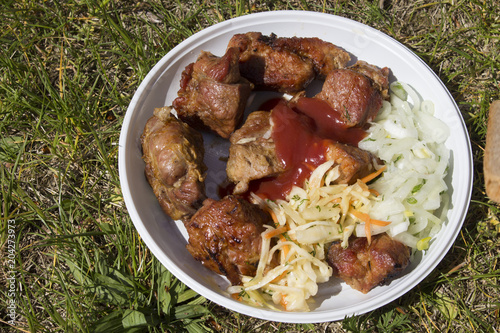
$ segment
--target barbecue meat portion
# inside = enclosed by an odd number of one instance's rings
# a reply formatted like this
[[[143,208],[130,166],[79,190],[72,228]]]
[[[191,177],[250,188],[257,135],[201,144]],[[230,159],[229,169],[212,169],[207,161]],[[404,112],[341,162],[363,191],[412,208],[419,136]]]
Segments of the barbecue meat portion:
[[[280,38],[273,34],[266,36],[259,32],[250,32],[234,35],[229,42],[228,47],[238,47],[240,51],[240,71],[242,75],[253,83],[258,89],[269,90],[274,90],[287,93],[294,93],[305,89],[308,84],[316,77],[325,77],[328,72],[337,68],[344,68],[350,59],[348,53],[332,44],[316,38],[301,38],[297,37],[287,38]]]
[[[218,57],[208,52],[202,52],[196,62],[189,64],[183,71],[177,98],[173,102],[173,106],[176,110],[180,118],[196,128],[209,128],[224,138],[228,138],[240,122],[249,96],[252,89],[250,82],[240,76],[238,61],[239,57],[239,48],[229,48],[223,57]]]
[[[229,180],[237,184],[232,193],[239,194],[246,192],[250,181],[270,176],[274,176],[284,171],[284,166],[277,156],[275,144],[271,136],[272,130],[270,119],[270,112],[264,111],[255,111],[250,114],[242,127],[233,133],[230,139],[229,159],[227,163],[226,172]]]
[[[350,60],[350,56],[347,52],[333,44],[315,37],[306,38],[296,37],[282,37],[278,38],[273,38],[272,47],[277,50],[284,50],[295,53],[302,57],[302,58],[311,60],[317,77],[320,78],[325,78],[329,72],[335,69],[344,68]]]
[[[189,242],[186,247],[196,260],[200,261],[204,266],[215,272],[226,276],[233,285],[241,285],[240,274],[254,276],[260,256],[261,242],[261,233],[265,230],[264,225],[273,222],[270,216],[256,205],[250,203],[243,199],[230,195],[218,201],[211,199],[206,199],[198,212],[185,224],[189,237]]]
[[[373,86],[370,78],[360,73],[350,69],[339,69],[331,72],[327,76],[322,89],[323,90],[314,97],[325,101],[337,112],[339,113],[342,120],[350,127],[356,126],[361,127],[366,123],[374,119],[382,105],[382,98],[380,92]]]
[[[329,264],[333,269],[333,275],[339,277],[354,289],[363,293],[367,293],[376,286],[386,284],[401,274],[410,262],[410,248],[398,241],[394,240],[385,233],[372,236],[371,244],[368,244],[367,239],[363,237],[359,238],[351,236],[348,247],[344,250],[338,242],[332,244],[328,251],[328,256],[327,260]]]
[[[379,91],[383,99],[388,100],[390,96],[389,95],[389,76],[390,72],[389,68],[385,67],[381,69],[362,60],[358,60],[355,64],[347,68],[364,75],[370,79],[375,89]]]
[[[257,89],[268,90],[273,90],[290,93],[302,90],[314,79],[314,68],[311,60],[305,60],[297,54],[286,50],[274,49],[272,45],[275,35],[265,36],[258,32],[249,32],[245,34],[237,34],[233,36],[229,42],[228,47],[238,47],[240,51],[239,66],[242,77],[243,76],[253,83]]]
[[[336,163],[333,165],[339,165],[339,170],[340,174],[334,183],[343,184],[352,184],[356,182],[356,180],[361,178],[373,172],[374,168],[373,162],[377,159],[371,153],[354,146],[349,145],[336,142],[330,141],[328,145],[326,156],[326,160],[332,160]]]
[[[204,183],[206,167],[203,162],[204,151],[202,135],[170,114],[171,107],[155,108],[154,115],[146,123],[141,139],[143,154],[143,159],[146,164],[145,175],[155,194],[164,212],[175,220],[179,219],[184,220],[190,218],[201,205],[206,197]]]

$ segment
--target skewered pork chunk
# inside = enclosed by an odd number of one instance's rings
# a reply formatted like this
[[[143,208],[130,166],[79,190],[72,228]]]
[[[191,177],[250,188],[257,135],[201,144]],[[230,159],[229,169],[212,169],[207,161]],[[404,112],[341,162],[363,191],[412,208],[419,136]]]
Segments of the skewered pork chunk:
[[[278,38],[274,33],[267,37],[259,32],[249,32],[245,34],[235,34],[229,42],[228,47],[238,47],[240,51],[240,74],[256,85],[256,89],[273,90],[289,93],[294,93],[303,90],[316,76],[323,77],[331,70],[345,67],[350,58],[349,54],[332,44],[316,38],[301,38],[297,37],[287,38]]]
[[[358,290],[363,293],[367,293],[376,286],[386,284],[401,274],[410,262],[410,249],[405,245],[398,241],[394,240],[385,233],[372,236],[371,244],[368,244],[367,238],[350,236],[348,248],[343,249],[340,242],[333,243],[329,248],[327,261],[333,269],[333,275],[339,277],[354,289]]]
[[[185,220],[191,217],[201,205],[206,197],[204,183],[206,167],[203,162],[204,149],[202,135],[170,114],[171,107],[155,108],[154,115],[146,123],[141,139],[143,154],[143,159],[146,163],[145,174],[164,212],[175,220],[179,219]]]
[[[284,166],[277,157],[275,145],[271,137],[271,133],[270,112],[264,111],[255,111],[250,114],[242,127],[234,132],[230,138],[230,151],[226,169],[228,179],[236,184],[233,193],[238,194],[246,192],[250,181],[276,175],[284,171]]]
[[[240,274],[254,276],[260,256],[261,241],[261,234],[265,229],[262,225],[272,223],[271,217],[259,207],[243,199],[230,195],[218,201],[211,199],[206,199],[198,212],[185,224],[189,237],[188,251],[206,267],[215,272],[226,276],[233,285],[241,285]]]
[[[209,128],[224,138],[228,138],[242,119],[243,114],[252,86],[248,81],[240,76],[238,63],[239,55],[239,48],[229,48],[223,57],[218,57],[208,52],[202,52],[196,62],[189,64],[182,73],[180,90],[178,92],[178,96],[173,102],[173,106],[176,110],[180,118],[196,128]]]

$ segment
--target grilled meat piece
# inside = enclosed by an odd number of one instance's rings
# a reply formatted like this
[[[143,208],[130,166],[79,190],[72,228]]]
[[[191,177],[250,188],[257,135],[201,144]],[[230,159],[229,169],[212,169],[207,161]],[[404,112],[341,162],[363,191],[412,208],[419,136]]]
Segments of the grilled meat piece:
[[[390,96],[389,95],[389,75],[390,71],[389,68],[385,67],[381,69],[362,60],[358,60],[355,64],[349,67],[348,68],[366,76],[371,79],[371,81],[374,86],[380,93],[383,99],[388,100]]]
[[[270,216],[256,205],[250,203],[243,199],[230,195],[218,201],[211,199],[206,199],[200,209],[185,226],[189,235],[189,242],[186,247],[196,260],[200,261],[204,266],[215,272],[226,276],[233,285],[241,285],[240,274],[254,276],[260,256],[261,240],[261,233],[265,230],[264,225],[273,222]]]
[[[235,34],[229,42],[228,47],[238,47],[241,53],[240,58],[240,70],[242,75],[253,83],[257,88],[265,90],[274,90],[289,93],[294,93],[305,89],[308,84],[316,77],[324,78],[332,69],[344,68],[350,59],[348,53],[334,45],[316,38],[284,37],[280,38],[273,34],[266,36],[258,32],[250,32],[243,34]]]
[[[410,261],[410,249],[405,245],[398,241],[394,240],[385,233],[372,236],[371,244],[368,244],[367,239],[363,237],[359,238],[351,236],[348,247],[345,249],[341,247],[340,242],[334,243],[329,247],[327,261],[333,269],[333,275],[339,277],[354,289],[367,294],[370,290],[379,285],[387,284],[402,273],[408,265]]]
[[[342,119],[347,125],[352,127],[356,126],[361,127],[375,118],[382,105],[382,95],[372,83],[372,80],[365,75],[351,69],[338,69],[329,73],[325,81],[321,92],[314,97],[325,101],[337,112],[339,113]]]
[[[246,192],[250,181],[270,176],[274,176],[284,171],[284,166],[278,158],[276,154],[276,147],[271,135],[272,128],[270,120],[270,112],[264,111],[255,111],[250,114],[242,127],[233,133],[230,139],[229,159],[228,160],[226,170],[229,180],[237,184],[232,193],[239,194]]]
[[[196,62],[189,64],[183,71],[177,98],[173,102],[173,106],[176,110],[180,118],[196,128],[209,128],[224,138],[228,138],[240,122],[249,96],[253,86],[245,79],[240,76],[238,61],[239,57],[239,48],[229,48],[223,57],[218,57],[208,52],[202,52]]]
[[[335,161],[335,165],[339,165],[339,170],[340,174],[335,183],[342,184],[352,184],[356,182],[356,180],[361,178],[373,172],[374,168],[373,164],[376,157],[369,152],[354,146],[331,141],[328,145],[326,156],[326,160],[330,161],[331,160]]]
[[[345,51],[331,43],[315,37],[306,38],[296,37],[282,37],[278,38],[272,34],[272,47],[276,50],[286,50],[297,54],[303,58],[311,60],[313,64],[316,75],[319,78],[325,78],[329,72],[335,69],[345,68],[350,59],[349,54]]]
[[[229,48],[238,47],[240,51],[239,66],[241,75],[254,84],[257,89],[268,90],[273,90],[290,93],[302,90],[313,80],[315,74],[313,65],[310,60],[304,59],[295,53],[287,50],[274,49],[272,44],[276,37],[275,35],[265,36],[258,32],[249,32],[245,34],[237,34],[232,37],[228,45]]]
[[[206,167],[203,162],[204,149],[202,135],[170,114],[171,107],[155,108],[154,115],[146,123],[141,139],[143,154],[143,159],[146,163],[145,174],[164,212],[175,220],[179,219],[184,220],[190,218],[201,205],[206,197],[204,183]]]

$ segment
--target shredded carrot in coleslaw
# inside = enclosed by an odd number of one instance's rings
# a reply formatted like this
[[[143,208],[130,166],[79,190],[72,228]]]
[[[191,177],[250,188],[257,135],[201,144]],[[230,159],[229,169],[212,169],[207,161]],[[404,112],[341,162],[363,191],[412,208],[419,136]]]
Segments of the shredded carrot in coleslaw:
[[[376,171],[360,179],[363,183],[367,183],[372,180],[376,178],[378,176],[384,171],[387,169],[387,166],[385,165]]]
[[[264,237],[269,239],[270,238],[277,236],[278,236],[284,233],[288,230],[286,226],[281,226],[276,229],[272,229],[265,232],[264,233]]]
[[[371,244],[371,226],[372,224],[380,226],[386,226],[390,224],[392,222],[378,220],[370,218],[369,214],[365,213],[363,213],[354,209],[349,210],[349,214],[350,213],[365,223],[365,231],[368,244]]]

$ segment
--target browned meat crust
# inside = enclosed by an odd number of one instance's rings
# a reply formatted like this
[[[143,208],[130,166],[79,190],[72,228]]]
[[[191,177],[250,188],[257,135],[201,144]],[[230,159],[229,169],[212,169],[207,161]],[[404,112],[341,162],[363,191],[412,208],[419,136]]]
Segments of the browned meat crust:
[[[322,89],[315,97],[323,100],[329,104],[334,110],[340,114],[343,121],[350,126],[356,126],[361,127],[368,122],[375,118],[382,105],[382,99],[381,94],[372,83],[372,80],[365,75],[350,69],[339,69],[331,72],[327,76]]]
[[[208,52],[202,52],[195,63],[188,65],[182,73],[180,90],[178,92],[178,96],[173,102],[173,106],[176,110],[180,118],[196,128],[205,127],[211,129],[224,138],[228,138],[242,119],[243,113],[252,88],[251,84],[240,76],[238,62],[240,51],[236,48],[229,48],[223,57],[218,57]]]
[[[228,47],[238,47],[241,53],[240,58],[240,70],[242,75],[253,83],[258,89],[273,90],[289,93],[293,93],[303,90],[316,76],[325,77],[328,72],[337,68],[344,68],[350,59],[348,53],[328,42],[323,41],[317,38],[301,38],[297,37],[285,38],[278,38],[274,33],[267,37],[259,32],[249,32],[245,34],[235,34],[229,42]]]
[[[206,168],[203,162],[204,149],[202,135],[170,114],[170,107],[165,107],[154,110],[154,116],[147,121],[141,139],[143,154],[143,159],[146,163],[145,174],[164,212],[175,220],[179,219],[184,220],[190,218],[201,205],[205,197],[204,181]]]
[[[386,284],[401,274],[410,262],[410,249],[405,245],[398,241],[394,240],[385,233],[372,236],[372,241],[369,246],[366,238],[357,238],[353,236],[349,239],[349,245],[345,250],[341,247],[340,242],[332,244],[329,249],[327,261],[333,269],[333,275],[341,278],[353,288],[363,293],[367,293],[376,286]]]
[[[264,36],[258,32],[250,32],[245,34],[237,34],[233,36],[229,42],[228,47],[238,47],[241,53],[239,61],[241,75],[254,84],[257,89],[272,90],[284,92],[296,92],[304,89],[314,78],[314,69],[311,61],[302,59],[299,55],[285,50],[273,49],[272,43],[276,35],[268,36]]]
[[[283,37],[277,38],[274,36],[272,43],[272,47],[278,50],[287,50],[297,54],[306,59],[310,59],[312,62],[318,78],[325,78],[329,72],[335,69],[345,68],[350,59],[349,54],[345,51],[331,43],[315,37],[304,38],[298,37]]]
[[[339,165],[339,170],[340,174],[335,183],[342,184],[352,184],[356,182],[356,180],[361,178],[369,174],[374,171],[374,165],[375,157],[369,152],[353,146],[336,142],[331,142],[328,147],[326,159],[335,161],[335,165]]]
[[[270,113],[266,111],[255,111],[250,114],[242,127],[233,133],[230,139],[231,143],[229,157],[227,164],[226,170],[229,180],[236,183],[233,193],[238,194],[246,192],[250,181],[276,175],[284,171],[284,166],[277,157],[275,144],[271,137]]]
[[[388,100],[389,98],[389,76],[390,72],[389,68],[385,67],[381,69],[362,60],[358,60],[354,65],[348,68],[366,76],[370,79],[375,88],[375,89],[379,91],[383,99]]]
[[[261,233],[265,230],[263,225],[271,223],[271,217],[256,205],[252,204],[245,200],[234,196],[227,196],[218,201],[211,199],[205,200],[202,207],[192,218],[189,222],[185,224],[189,235],[189,243],[186,247],[196,260],[201,261],[204,266],[217,273],[225,275],[233,285],[241,285],[240,274],[254,276],[260,256],[261,240]]]

